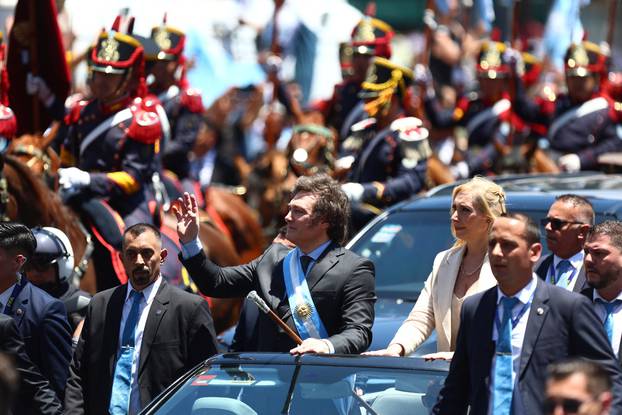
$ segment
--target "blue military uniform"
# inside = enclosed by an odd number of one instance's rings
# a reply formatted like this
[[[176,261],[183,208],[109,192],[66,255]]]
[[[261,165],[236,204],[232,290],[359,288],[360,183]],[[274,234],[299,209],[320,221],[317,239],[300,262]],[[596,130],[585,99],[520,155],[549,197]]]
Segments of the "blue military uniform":
[[[531,122],[542,135],[547,137],[552,150],[557,153],[576,155],[581,170],[598,169],[598,157],[605,153],[622,151],[622,131],[616,127],[611,110],[612,101],[595,89],[591,98],[581,102],[574,100],[567,94],[547,97],[547,99],[530,100],[520,93],[517,108],[523,118]],[[570,45],[566,55],[566,73],[568,77],[583,77],[603,75],[605,68],[605,57],[598,46],[590,42]],[[596,76],[595,86],[599,84]]]
[[[469,175],[488,173],[499,159],[500,155],[495,145],[495,141],[506,145],[517,136],[523,139],[527,137],[529,133],[528,127],[516,113],[509,95],[507,91],[493,101],[485,98],[477,92],[471,92],[459,98],[456,107],[452,109],[444,109],[431,90],[424,100],[424,105],[428,119],[434,128],[446,128],[461,126],[465,128],[468,140],[468,151],[463,156],[468,166]],[[480,51],[477,66],[478,77],[496,80],[504,80],[512,75],[508,60],[504,55],[506,48],[504,44],[496,42],[484,42]]]
[[[375,119],[371,118],[355,124],[352,128],[352,135],[345,140],[342,146],[340,158],[352,157],[354,161],[347,177],[347,181],[363,184],[364,191],[361,201],[379,207],[384,207],[405,199],[422,190],[425,186],[427,164],[425,159],[410,155],[407,148],[412,143],[406,139],[404,132],[390,127],[378,130]]]
[[[154,103],[137,98],[132,104],[118,111],[109,112],[96,100],[88,102],[82,101],[76,104],[66,119],[66,128],[61,145],[61,159],[63,167],[74,166],[90,173],[90,182],[88,186],[78,189],[73,197],[82,196],[86,198],[94,197],[106,199],[110,206],[124,218],[146,203],[146,199],[144,186],[151,178],[153,158],[160,135],[160,122],[153,108]]]

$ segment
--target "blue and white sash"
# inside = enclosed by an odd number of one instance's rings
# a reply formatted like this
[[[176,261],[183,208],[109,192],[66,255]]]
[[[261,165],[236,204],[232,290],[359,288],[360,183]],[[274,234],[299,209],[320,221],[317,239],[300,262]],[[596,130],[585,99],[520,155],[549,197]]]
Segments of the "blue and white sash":
[[[321,339],[329,337],[322,322],[312,299],[300,262],[300,251],[297,249],[292,249],[284,259],[283,267],[286,291],[288,296],[288,301],[297,330],[302,339],[313,338]]]

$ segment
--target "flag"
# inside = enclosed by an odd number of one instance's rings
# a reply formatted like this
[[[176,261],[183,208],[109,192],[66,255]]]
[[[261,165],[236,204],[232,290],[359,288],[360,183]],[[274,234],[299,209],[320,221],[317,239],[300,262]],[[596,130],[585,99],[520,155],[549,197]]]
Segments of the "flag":
[[[580,18],[580,9],[591,2],[588,0],[555,0],[548,17],[545,29],[543,45],[545,56],[548,56],[556,68],[562,70],[564,65],[563,58],[567,50],[571,43],[579,43],[583,39],[584,33],[583,27]]]
[[[57,20],[57,13],[54,0],[18,0],[15,10],[14,22],[9,38],[7,67],[9,76],[9,102],[17,118],[18,126],[18,135],[26,133],[39,133],[46,129],[53,120],[39,99],[26,93],[26,78],[28,73],[41,77],[60,102],[64,102],[70,91],[70,77],[60,31]]]

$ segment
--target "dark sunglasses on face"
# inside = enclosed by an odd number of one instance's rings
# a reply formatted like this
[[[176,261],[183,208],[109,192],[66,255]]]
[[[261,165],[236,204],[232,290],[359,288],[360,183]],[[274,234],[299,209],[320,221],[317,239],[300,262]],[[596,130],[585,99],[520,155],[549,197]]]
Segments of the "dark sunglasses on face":
[[[584,224],[583,222],[571,221],[567,221],[555,218],[547,218],[549,217],[541,219],[540,224],[541,222],[542,227],[546,227],[546,225],[550,223],[553,230],[559,230],[563,228],[566,224]]]
[[[545,415],[553,414],[556,409],[561,406],[565,414],[573,414],[578,413],[581,406],[584,402],[576,399],[566,398],[555,398],[551,397],[546,399],[543,404],[543,411]]]

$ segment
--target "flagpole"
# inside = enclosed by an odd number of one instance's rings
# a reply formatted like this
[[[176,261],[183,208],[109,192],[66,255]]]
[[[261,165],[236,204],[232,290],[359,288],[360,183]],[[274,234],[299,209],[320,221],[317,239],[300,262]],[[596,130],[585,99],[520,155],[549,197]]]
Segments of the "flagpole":
[[[29,18],[30,34],[31,36],[29,44],[29,65],[30,73],[35,77],[38,73],[38,56],[36,10],[36,0],[29,0]],[[35,134],[40,133],[41,114],[40,113],[40,102],[37,94],[32,94],[32,120]]]
[[[610,0],[609,11],[608,28],[606,40],[610,50],[613,51],[613,44],[615,29],[615,20],[617,9],[617,4],[618,0]]]

